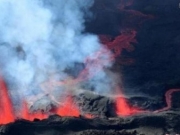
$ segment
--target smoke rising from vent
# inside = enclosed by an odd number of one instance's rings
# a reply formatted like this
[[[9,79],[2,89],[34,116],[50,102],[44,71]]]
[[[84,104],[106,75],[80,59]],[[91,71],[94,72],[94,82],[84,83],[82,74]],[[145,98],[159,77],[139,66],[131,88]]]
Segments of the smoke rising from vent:
[[[55,0],[51,1],[33,0],[0,0],[0,7],[1,11],[0,16],[0,51],[1,49],[0,58],[0,63],[1,73],[5,79],[8,85],[10,94],[11,94],[14,104],[21,103],[21,99],[28,99],[40,94],[41,95],[52,94],[56,95],[62,93],[60,92],[72,88],[71,83],[65,87],[58,87],[55,93],[49,90],[51,86],[44,88],[48,91],[42,89],[41,84],[50,81],[55,81],[60,82],[71,78],[76,79],[83,69],[85,69],[87,74],[86,79],[77,89],[92,89],[98,92],[102,92],[107,93],[112,90],[115,84],[114,84],[112,79],[104,69],[106,67],[110,67],[112,63],[110,59],[111,55],[109,51],[105,47],[101,45],[97,36],[90,34],[84,32],[85,13],[91,15],[88,11],[89,7],[93,5],[93,0]],[[96,56],[98,57],[98,61],[93,62]],[[73,73],[68,72],[70,69]],[[89,77],[93,74],[93,78]],[[71,75],[76,73],[76,76]],[[94,62],[95,64],[90,64]]]

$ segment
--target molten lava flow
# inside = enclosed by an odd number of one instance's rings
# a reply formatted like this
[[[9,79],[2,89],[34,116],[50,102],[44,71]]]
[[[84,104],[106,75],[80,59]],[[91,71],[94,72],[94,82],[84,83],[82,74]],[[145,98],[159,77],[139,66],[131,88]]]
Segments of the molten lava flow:
[[[116,113],[120,116],[127,116],[131,115],[145,112],[150,112],[148,111],[142,110],[138,108],[132,107],[128,104],[127,100],[123,97],[119,97],[117,98],[116,99]],[[152,112],[152,113],[156,113],[169,110],[170,108],[171,110],[172,104],[171,105],[172,99],[172,94],[174,94],[176,92],[180,92],[180,89],[172,89],[168,90],[165,94],[165,98],[167,106],[165,107]]]
[[[121,53],[123,49],[126,49],[128,51],[133,51],[134,49],[133,45],[131,45],[131,43],[135,43],[137,42],[135,38],[136,34],[136,32],[135,30],[131,30],[129,31],[124,31],[112,41],[111,40],[109,36],[100,36],[101,41],[108,47],[108,49],[112,50],[112,51],[114,54],[114,58],[118,57]],[[143,111],[138,108],[132,107],[128,104],[127,100],[123,97],[118,97],[119,98],[115,99],[116,101],[116,111],[117,115],[123,116],[127,116],[132,115],[138,113]],[[122,91],[117,91],[121,93],[122,96]]]
[[[165,111],[171,109],[172,103],[171,105],[172,99],[172,94],[175,92],[180,92],[180,89],[171,89],[167,91],[165,95],[165,98],[167,106],[161,109],[154,111],[154,113]]]
[[[116,53],[115,52],[115,56],[120,55],[122,50],[122,49],[126,49],[128,51],[133,51],[134,49],[133,45],[131,45],[131,43],[135,43],[137,42],[135,38],[136,37],[136,33],[138,33],[134,30],[130,30],[126,31],[122,31],[121,34],[122,35],[117,36],[113,41],[108,44],[107,45],[108,48],[112,50],[113,49],[114,49]]]
[[[61,116],[74,116],[79,117],[80,116],[80,112],[77,106],[74,104],[71,96],[68,96],[63,103],[63,106],[61,106],[58,108],[56,113]]]
[[[66,89],[69,90],[74,89],[73,86],[75,87],[77,85],[82,81],[89,79],[91,77],[103,68],[103,65],[105,65],[107,61],[101,58],[107,51],[102,49],[102,50],[97,51],[96,53],[86,58],[86,65],[85,69],[81,71],[77,78],[58,82],[54,81],[56,82],[51,83],[51,79],[50,82],[47,82],[44,84],[51,85],[54,87],[61,86],[67,86]],[[127,31],[129,32],[124,32],[114,40],[113,41],[106,44],[108,48],[114,52],[114,55],[109,58],[110,60],[114,60],[115,58],[116,57],[121,54],[122,49],[127,49],[125,50],[131,51],[135,48],[130,44],[137,41],[135,40],[136,32],[136,31]],[[57,110],[57,114],[58,114],[61,116],[79,116],[80,113],[77,107],[76,106],[72,106],[72,98],[68,97],[61,107],[60,106]],[[140,112],[140,110],[136,108],[130,107],[127,102],[124,98],[118,98],[117,101],[117,111],[119,115],[130,115],[135,113]],[[47,90],[46,91],[47,86],[42,88],[47,94],[49,90],[50,89]],[[85,117],[90,118],[92,118],[92,116],[87,114],[86,113]],[[88,71],[91,69],[95,69],[93,73]],[[56,98],[51,97],[52,100],[58,103],[55,99]],[[89,72],[90,73],[92,74],[90,76]],[[52,90],[54,89],[53,87]]]
[[[5,83],[3,79],[2,78],[1,76],[0,79],[0,97],[1,95],[0,102],[0,124],[5,124],[11,122],[13,122],[15,118],[13,111],[12,103],[11,102],[10,97],[9,97],[7,88]]]
[[[127,101],[124,97],[117,97],[115,103],[116,101],[115,105],[116,103],[116,114],[119,116],[128,116],[132,115],[142,112],[144,112],[138,108],[130,106]]]
[[[125,49],[130,52],[131,51],[135,50],[134,49],[133,45],[131,45],[131,43],[135,43],[137,42],[135,38],[136,37],[136,33],[138,33],[134,30],[127,30],[125,31],[121,31],[121,34],[118,36],[114,38],[116,39],[112,40],[110,36],[102,35],[99,36],[102,43],[106,45],[108,49],[112,50],[113,54],[114,52],[114,57],[116,57],[120,55],[123,49]]]

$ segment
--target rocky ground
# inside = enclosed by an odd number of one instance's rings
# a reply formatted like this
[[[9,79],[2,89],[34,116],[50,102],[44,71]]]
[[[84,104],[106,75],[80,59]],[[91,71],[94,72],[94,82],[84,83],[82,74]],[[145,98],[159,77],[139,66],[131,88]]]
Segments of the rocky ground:
[[[144,114],[128,117],[101,118],[87,119],[82,117],[78,118],[74,117],[62,117],[54,115],[55,116],[51,116],[47,119],[41,121],[37,120],[35,120],[32,122],[24,120],[17,120],[16,122],[5,125],[0,127],[0,135],[164,135],[169,133],[170,134],[174,135],[180,133],[180,115],[178,111],[176,110],[177,111],[170,110],[172,111],[168,111],[156,114]]]
[[[106,97],[91,94],[91,95],[84,93],[82,97],[84,98],[86,102],[85,109],[93,114],[101,115],[103,117],[97,117],[92,119],[88,119],[82,116],[78,117],[61,117],[57,115],[53,115],[46,119],[42,120],[34,119],[33,122],[21,119],[17,120],[13,123],[8,123],[10,124],[0,126],[0,135],[163,135],[167,134],[174,135],[180,134],[180,117],[179,92],[175,93],[177,94],[173,94],[172,98],[173,104],[172,102],[172,107],[169,111],[157,112],[150,111],[145,113],[137,114],[132,116],[122,117],[116,115],[112,115],[115,110],[111,100]],[[154,110],[151,105],[156,106],[155,101],[149,100],[146,97],[146,101],[147,102],[143,101],[147,105],[143,107],[146,108],[151,106],[150,110]],[[132,97],[128,99],[133,103],[141,102],[143,98],[136,97],[132,98]],[[165,104],[162,100],[162,104],[159,106],[165,107]],[[94,103],[89,104],[90,101]]]
[[[121,5],[125,6],[116,8],[120,1],[120,0],[96,0],[92,9],[94,16],[93,20],[86,22],[86,31],[98,35],[107,35],[112,37],[115,39],[123,29],[132,29],[138,32],[136,37],[137,41],[133,52],[122,51],[121,57],[134,59],[135,63],[124,65],[117,62],[114,64],[119,66],[114,68],[123,76],[122,82],[124,87],[125,93],[133,93],[138,94],[144,93],[149,96],[139,95],[134,95],[126,97],[129,103],[133,106],[137,106],[146,110],[150,110],[151,112],[127,117],[118,117],[115,113],[114,104],[114,100],[104,96],[88,94],[82,93],[79,97],[74,97],[79,105],[82,112],[90,113],[101,117],[90,119],[82,117],[62,117],[55,115],[41,121],[36,119],[32,122],[25,120],[18,120],[13,123],[0,126],[0,135],[167,135],[176,135],[180,134],[180,92],[173,94],[172,103],[172,107],[170,110],[157,113],[151,113],[154,111],[162,108],[166,106],[165,98],[163,96],[168,89],[176,88],[180,88],[180,70],[179,66],[180,60],[179,54],[180,46],[179,47],[180,39],[179,31],[180,27],[180,17],[179,0],[153,0],[149,1],[135,0],[133,4],[128,4],[125,0],[121,0]],[[38,104],[32,107],[33,110],[39,109]],[[148,16],[150,16],[150,20],[146,20]],[[142,21],[144,23],[138,23]],[[128,0],[131,3],[131,0]]]

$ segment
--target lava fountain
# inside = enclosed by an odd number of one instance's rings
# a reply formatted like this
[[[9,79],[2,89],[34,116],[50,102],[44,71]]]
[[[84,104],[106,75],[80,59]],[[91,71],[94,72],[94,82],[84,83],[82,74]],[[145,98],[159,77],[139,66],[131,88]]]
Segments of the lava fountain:
[[[71,96],[68,96],[64,102],[62,107],[59,107],[56,112],[58,115],[63,116],[72,116],[79,117],[80,116],[80,112],[78,107],[73,103],[73,100]]]
[[[15,112],[14,112],[12,103],[9,95],[8,90],[4,81],[2,77],[0,79],[0,97],[1,95],[0,104],[0,124],[6,124],[10,122],[12,122],[16,119],[19,119],[15,116]],[[78,117],[80,114],[78,107],[75,106],[75,104],[73,104],[73,100],[72,100],[71,96],[68,96],[63,103],[63,105],[56,108],[56,111],[53,112],[61,116],[74,116]],[[32,112],[30,111],[27,103],[25,101],[22,106],[22,109],[20,113],[21,114],[20,118],[21,118],[32,121],[36,118],[41,120],[47,118],[48,116],[49,115],[42,111]]]
[[[0,124],[4,124],[12,122],[16,119],[21,118],[26,119],[31,121],[36,118],[40,119],[44,119],[53,114],[57,114],[61,116],[74,116],[78,117],[81,115],[81,111],[78,106],[74,103],[73,94],[77,93],[81,90],[93,90],[97,93],[102,93],[106,95],[114,93],[114,92],[119,80],[115,80],[114,76],[109,76],[107,72],[114,72],[110,70],[115,61],[117,61],[123,50],[130,52],[134,50],[133,44],[137,43],[135,38],[137,33],[136,29],[132,28],[122,28],[118,37],[100,36],[100,40],[96,35],[84,33],[84,26],[84,16],[88,9],[92,6],[93,2],[92,0],[82,0],[82,3],[78,0],[69,1],[65,0],[61,0],[58,4],[54,1],[47,0],[47,2],[39,1],[38,2],[26,0],[13,1],[9,0],[1,0],[0,7],[3,7],[0,16],[0,32],[2,36],[0,40],[0,49],[2,50],[0,54],[0,68],[2,68],[3,75],[0,79]],[[137,107],[132,107],[124,97],[123,91],[119,90],[115,93],[122,96],[114,99],[115,100],[116,114],[119,116],[127,116],[145,112],[147,112]],[[44,96],[48,97],[50,101],[57,105],[50,112],[44,112],[44,110],[30,111],[30,106],[37,101],[41,100]],[[6,86],[5,79],[9,85],[10,84],[14,85],[19,94],[20,93],[22,108],[18,110],[13,106],[14,98],[10,88]],[[167,110],[171,108],[171,95],[175,92],[180,91],[179,89],[172,89],[167,92],[165,96],[166,97],[167,107],[157,110],[157,112]],[[133,0],[126,2],[122,0],[119,9],[124,12],[124,7],[131,5]],[[120,64],[131,64],[135,61],[131,58],[125,61],[119,60]],[[147,17],[137,12],[130,10],[127,14],[131,14],[145,17]],[[77,62],[84,66],[82,69],[75,68],[74,66]],[[92,114],[86,114],[82,115],[88,118],[93,118]],[[73,73],[67,72],[67,69],[73,69]],[[16,116],[17,110],[21,116]],[[56,98],[63,95],[63,99]],[[81,86],[85,84],[90,86]],[[8,15],[12,12],[11,16]],[[8,16],[9,18],[5,20]],[[63,94],[63,92],[68,94]]]
[[[123,97],[117,97],[115,100],[116,105],[115,103],[116,111],[117,115],[120,116],[130,116],[136,114],[146,112],[142,110],[137,107],[133,107],[130,105],[129,105],[127,100]]]
[[[11,100],[9,96],[8,90],[4,81],[2,77],[0,77],[0,97],[1,95],[0,102],[0,124],[5,124],[11,122],[13,122],[15,118],[13,111],[13,108]]]

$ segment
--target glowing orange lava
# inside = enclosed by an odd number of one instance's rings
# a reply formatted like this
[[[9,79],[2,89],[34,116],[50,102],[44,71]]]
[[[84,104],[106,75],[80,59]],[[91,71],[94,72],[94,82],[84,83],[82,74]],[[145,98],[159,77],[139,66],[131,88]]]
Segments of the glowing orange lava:
[[[72,100],[71,96],[68,96],[63,103],[63,105],[58,107],[56,111],[54,112],[57,114],[61,116],[72,116],[79,117],[80,113],[79,109],[73,104],[73,100]],[[28,120],[33,121],[36,117],[36,119],[40,119],[41,120],[47,118],[48,116],[47,114],[41,111],[31,112],[29,110],[26,102],[24,102],[22,112],[22,118]]]
[[[15,118],[13,111],[12,103],[11,102],[7,89],[6,85],[3,79],[2,78],[1,76],[0,79],[0,97],[1,95],[0,100],[0,124],[5,124],[11,122],[13,122]]]
[[[4,81],[1,77],[0,80],[0,97],[1,95],[0,102],[0,124],[7,124],[7,123],[15,121],[17,118],[14,113],[12,103],[8,93],[8,90]],[[71,96],[68,96],[65,100],[63,104],[63,106],[59,106],[56,113],[61,116],[74,116],[79,117],[80,113],[79,108],[74,105],[76,104],[73,104],[73,101]],[[28,108],[28,105],[25,100],[22,106],[22,110],[20,110],[20,114],[21,114],[20,118],[21,118],[32,121],[36,118],[41,120],[47,118],[48,116],[48,114],[43,113],[45,112],[38,111],[34,112],[30,112]]]
[[[15,114],[14,116],[13,108],[8,92],[6,85],[3,79],[1,77],[0,79],[0,97],[1,95],[0,102],[0,124],[6,124],[10,122],[13,122],[16,118]],[[127,99],[122,96],[117,98],[116,99],[116,104],[115,102],[116,108],[116,114],[119,116],[128,116],[140,113],[147,112],[149,111],[142,110],[136,107],[132,107],[128,102]],[[67,96],[65,99],[65,100],[62,105],[58,107],[55,113],[61,116],[72,116],[79,117],[80,115],[80,111],[79,109],[74,103],[72,96]],[[42,112],[32,112],[32,114],[29,110],[26,102],[24,102],[23,105],[21,113],[22,114],[21,118],[26,119],[31,121],[35,119],[36,118],[41,120],[47,118],[48,116],[49,115]],[[171,102],[172,94],[175,92],[179,92],[180,90],[180,89],[171,89],[167,91],[165,95],[167,106],[161,109],[155,111],[152,113],[157,112],[159,112],[163,111],[168,110],[171,108]],[[95,117],[90,114],[86,114],[83,116],[90,119]],[[121,94],[122,95],[122,91]]]
[[[30,113],[26,102],[23,103],[22,114],[22,118],[28,120],[32,121],[36,118],[41,120],[46,118],[49,116],[47,115],[42,112],[34,112]]]
[[[75,105],[74,104],[72,99],[73,98],[69,96],[69,98],[68,96],[63,104],[63,106],[59,107],[57,110],[57,114],[61,116],[74,116],[79,117],[80,116],[80,112],[78,107]]]
[[[116,106],[116,114],[119,116],[128,116],[133,115],[138,113],[143,112],[142,110],[136,107],[133,107],[128,104],[127,100],[123,97],[119,97],[117,98],[116,99],[116,104],[115,102]]]

